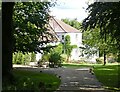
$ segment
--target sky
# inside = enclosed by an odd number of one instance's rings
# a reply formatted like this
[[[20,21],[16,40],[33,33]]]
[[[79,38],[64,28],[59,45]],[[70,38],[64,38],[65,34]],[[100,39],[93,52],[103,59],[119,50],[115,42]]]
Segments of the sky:
[[[73,19],[78,18],[76,19],[80,22],[82,22],[83,19],[87,17],[87,12],[85,11],[87,7],[87,6],[86,2],[89,0],[57,0],[57,5],[56,3],[55,7],[53,7],[50,9],[51,11],[50,15],[54,16],[58,19],[62,19],[66,18]]]

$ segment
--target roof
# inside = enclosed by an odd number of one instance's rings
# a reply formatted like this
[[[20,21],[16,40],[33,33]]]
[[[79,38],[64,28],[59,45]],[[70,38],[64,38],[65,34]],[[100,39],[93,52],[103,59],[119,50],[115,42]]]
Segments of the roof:
[[[64,33],[62,32],[67,33],[80,33],[80,31],[73,27],[67,24],[60,20],[56,19],[52,17],[51,17],[49,21],[50,26],[54,29],[55,32],[59,32],[62,33],[60,32]]]

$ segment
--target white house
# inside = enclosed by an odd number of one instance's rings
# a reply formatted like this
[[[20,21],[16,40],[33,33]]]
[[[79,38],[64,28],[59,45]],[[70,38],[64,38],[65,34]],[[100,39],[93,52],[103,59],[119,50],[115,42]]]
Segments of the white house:
[[[81,48],[79,48],[83,46],[82,41],[82,32],[81,34],[80,30],[78,30],[65,23],[60,20],[57,19],[53,17],[51,17],[49,21],[49,28],[53,30],[55,36],[58,40],[54,42],[51,42],[55,44],[54,45],[60,42],[64,42],[64,39],[66,35],[69,35],[70,37],[71,45],[77,45],[77,48],[74,48],[71,53],[71,58],[69,59],[74,60],[80,60],[82,58],[86,58],[86,55],[82,56],[83,53]],[[92,56],[93,58],[88,59],[91,60],[95,61],[96,55],[94,55]],[[41,54],[37,54],[37,58],[36,59],[38,60],[40,58]],[[95,58],[93,57],[95,56]]]
[[[82,32],[81,34],[80,30],[78,30],[65,23],[60,20],[56,19],[53,17],[49,20],[49,24],[55,32],[60,42],[63,42],[66,35],[69,35],[70,37],[71,45],[77,45],[77,48],[74,48],[71,54],[71,58],[69,59],[74,60],[79,60],[80,58],[81,52],[79,47],[82,45]]]

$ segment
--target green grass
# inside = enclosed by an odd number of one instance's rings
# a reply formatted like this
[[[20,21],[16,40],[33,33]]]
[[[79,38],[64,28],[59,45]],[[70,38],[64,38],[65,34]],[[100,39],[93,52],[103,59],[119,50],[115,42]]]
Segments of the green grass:
[[[47,91],[48,92],[52,92],[52,91],[57,89],[59,87],[60,83],[60,79],[58,78],[54,75],[42,73],[27,71],[23,70],[25,71],[21,70],[13,70],[13,72],[15,79],[13,84],[11,84],[6,81],[3,83],[3,90],[30,90],[28,91],[33,90],[35,92],[40,92],[40,90],[44,90],[44,87]]]
[[[107,65],[105,66],[97,66],[94,68],[94,72],[98,80],[102,83],[104,83],[102,84],[106,87],[105,88],[115,89],[120,90],[120,82],[119,84],[120,80],[119,77],[120,77],[118,69],[119,71],[120,67],[117,66],[119,65]]]
[[[120,71],[119,73],[120,67],[118,67],[118,64],[108,64],[104,66],[101,64],[74,64],[68,63],[70,64],[64,63],[63,66],[69,68],[74,68],[89,67],[93,67],[94,65],[94,71],[95,75],[99,81],[103,84],[105,88],[116,90],[120,90]]]
[[[87,67],[100,66],[102,65],[100,64],[82,64],[70,63],[63,63],[63,65],[62,63],[63,67],[72,68],[76,68]]]

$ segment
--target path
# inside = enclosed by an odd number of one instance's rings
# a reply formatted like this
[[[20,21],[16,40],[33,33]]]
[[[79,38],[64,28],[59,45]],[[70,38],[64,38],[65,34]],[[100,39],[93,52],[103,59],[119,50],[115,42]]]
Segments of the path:
[[[95,76],[95,75],[90,74],[88,70],[90,69],[86,68],[73,69],[69,68],[50,68],[46,69],[36,68],[25,67],[21,68],[18,69],[25,69],[27,70],[40,72],[41,71],[46,73],[50,73],[55,74],[59,77],[61,78],[61,84],[57,91],[54,92],[111,92],[109,91],[105,91],[105,89],[103,88],[101,83],[99,82],[98,81]]]

